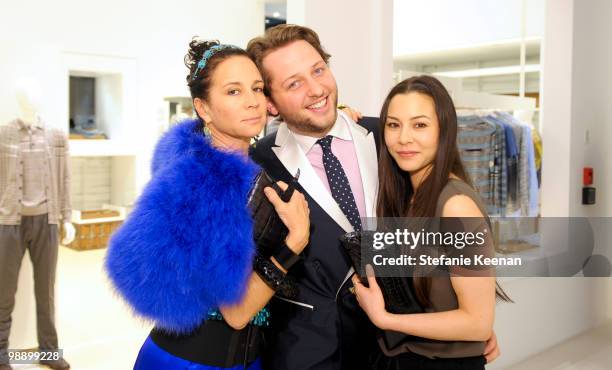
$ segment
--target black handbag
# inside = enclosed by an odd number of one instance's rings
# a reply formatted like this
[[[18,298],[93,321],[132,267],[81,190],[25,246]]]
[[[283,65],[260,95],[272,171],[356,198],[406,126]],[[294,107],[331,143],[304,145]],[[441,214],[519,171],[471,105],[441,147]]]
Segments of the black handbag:
[[[384,296],[386,308],[390,313],[400,314],[419,313],[424,312],[416,297],[411,277],[375,277],[378,283]],[[361,241],[364,240],[364,246],[369,246],[373,244],[369,241],[373,240],[373,231],[362,231],[358,232],[352,232],[341,236],[340,241],[351,260],[354,268],[359,274],[360,279],[365,286],[368,286],[367,278],[363,274],[361,262],[362,245]]]
[[[425,312],[417,300],[416,295],[412,281],[412,277],[375,277],[380,288],[384,298],[386,310],[391,313],[398,314],[402,314],[421,313]],[[368,282],[362,267],[362,239],[364,247],[371,249],[374,231],[363,230],[365,231],[353,232],[347,233],[340,237],[340,242],[350,258],[354,268],[358,274],[362,283],[367,287]],[[402,342],[410,338],[414,339],[418,338],[401,333],[392,331],[383,331],[383,338],[389,348],[394,348]]]
[[[248,198],[248,206],[251,212],[254,223],[253,228],[253,235],[257,250],[257,255],[267,258],[276,254],[279,248],[283,246],[286,238],[288,234],[288,230],[278,215],[274,207],[265,195],[264,190],[267,186],[273,188],[284,202],[288,202],[294,192],[299,175],[299,171],[293,179],[289,182],[288,187],[285,191],[279,188],[275,181],[263,169],[256,177],[252,188]],[[281,287],[276,294],[288,298],[293,298],[297,295],[298,291],[297,283],[292,276],[286,274]]]
[[[251,211],[254,223],[253,228],[253,236],[258,248],[258,253],[266,257],[273,255],[277,247],[283,243],[288,234],[288,230],[278,215],[272,204],[267,198],[264,192],[265,187],[272,187],[279,195],[284,202],[288,201],[291,197],[295,188],[292,181],[286,191],[283,191],[277,186],[275,181],[268,175],[266,171],[262,170],[257,176],[248,198],[248,206]]]

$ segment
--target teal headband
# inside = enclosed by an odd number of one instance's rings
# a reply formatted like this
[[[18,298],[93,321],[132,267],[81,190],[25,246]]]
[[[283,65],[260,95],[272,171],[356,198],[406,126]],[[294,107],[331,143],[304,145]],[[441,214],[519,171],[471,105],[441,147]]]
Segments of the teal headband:
[[[211,57],[218,52],[222,50],[229,49],[237,49],[242,50],[238,47],[233,45],[227,44],[219,44],[213,46],[206,50],[199,62],[195,71],[192,76],[191,80],[194,81],[197,77],[200,72],[205,68],[206,64]]]

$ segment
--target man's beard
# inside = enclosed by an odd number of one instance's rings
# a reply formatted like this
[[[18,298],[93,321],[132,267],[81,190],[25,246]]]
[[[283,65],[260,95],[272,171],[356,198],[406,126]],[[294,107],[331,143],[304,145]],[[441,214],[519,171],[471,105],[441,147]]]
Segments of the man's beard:
[[[301,111],[296,114],[281,114],[282,119],[289,126],[293,128],[297,131],[303,133],[318,134],[322,134],[328,132],[335,122],[337,118],[337,112],[335,108],[337,105],[337,95],[333,100],[332,104],[333,116],[330,120],[330,122],[326,122],[323,126],[315,124],[310,117],[305,116],[301,115]]]
[[[294,127],[298,131],[303,133],[307,133],[318,134],[326,133],[335,122],[337,116],[337,112],[331,121],[324,126],[319,126],[313,123],[310,118],[304,118],[300,117],[296,119],[283,119],[289,126]]]

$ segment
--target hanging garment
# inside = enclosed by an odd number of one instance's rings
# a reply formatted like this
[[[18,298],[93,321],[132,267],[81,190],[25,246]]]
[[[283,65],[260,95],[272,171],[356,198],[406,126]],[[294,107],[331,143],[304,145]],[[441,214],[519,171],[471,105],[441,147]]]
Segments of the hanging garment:
[[[534,143],[533,137],[539,138],[530,125],[522,122],[506,112],[489,112],[484,113],[458,116],[458,133],[457,140],[461,158],[469,176],[476,189],[486,204],[489,215],[504,216],[536,216],[539,212],[539,182],[537,162],[537,154],[541,149],[541,143]]]
[[[494,188],[495,167],[496,125],[486,122],[478,116],[473,115],[471,116],[458,116],[458,123],[459,128],[457,140],[461,158],[467,173],[473,185],[487,205],[487,210],[489,214],[497,213],[497,209],[494,197],[495,193]]]

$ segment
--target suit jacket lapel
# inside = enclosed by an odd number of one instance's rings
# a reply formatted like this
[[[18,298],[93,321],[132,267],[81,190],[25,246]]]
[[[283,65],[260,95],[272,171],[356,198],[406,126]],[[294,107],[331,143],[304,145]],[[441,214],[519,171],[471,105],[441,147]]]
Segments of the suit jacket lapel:
[[[285,123],[281,123],[277,132],[275,143],[276,147],[272,147],[272,150],[286,169],[291,175],[295,175],[299,168],[300,174],[298,182],[317,204],[340,226],[347,232],[354,231],[352,226],[338,205],[331,195],[326,189],[292,134]]]

